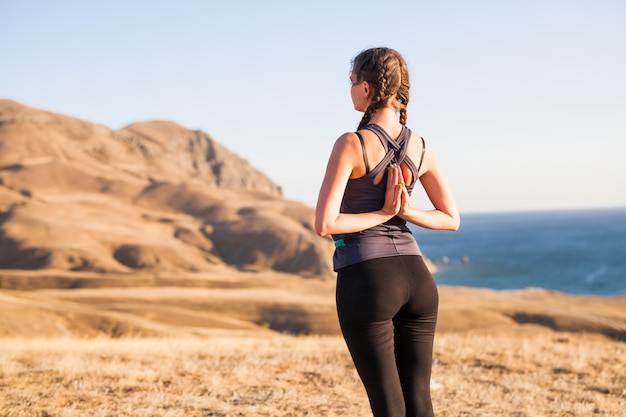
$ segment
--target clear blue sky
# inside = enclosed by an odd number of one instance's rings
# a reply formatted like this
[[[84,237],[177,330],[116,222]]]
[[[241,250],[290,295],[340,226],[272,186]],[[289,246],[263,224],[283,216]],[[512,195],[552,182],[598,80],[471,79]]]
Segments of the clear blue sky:
[[[626,4],[623,0],[437,1],[220,1],[54,1],[0,0],[0,97],[118,128],[136,121],[166,119],[206,132],[282,186],[286,198],[314,206],[329,152],[338,135],[354,129],[361,115],[352,109],[348,81],[351,57],[371,46],[390,46],[404,54],[413,80],[408,125],[430,141],[454,189],[461,212],[473,212],[626,206]],[[423,196],[416,195],[412,204],[427,207]]]

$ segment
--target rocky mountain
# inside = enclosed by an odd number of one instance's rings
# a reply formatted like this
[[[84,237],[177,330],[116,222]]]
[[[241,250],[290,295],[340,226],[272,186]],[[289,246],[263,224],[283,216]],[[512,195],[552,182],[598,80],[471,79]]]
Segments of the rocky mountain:
[[[318,237],[313,230],[313,209],[297,202],[284,200],[280,186],[202,131],[191,130],[170,121],[159,121],[136,123],[119,130],[67,116],[32,108],[10,100],[0,100],[0,269],[43,269],[103,272],[202,272],[225,268],[256,270],[269,269],[307,276],[324,277],[331,275],[332,241]]]

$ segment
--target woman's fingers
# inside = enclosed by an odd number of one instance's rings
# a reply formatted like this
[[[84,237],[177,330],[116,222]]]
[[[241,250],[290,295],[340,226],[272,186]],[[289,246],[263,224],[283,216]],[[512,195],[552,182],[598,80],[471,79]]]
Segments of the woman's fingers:
[[[393,165],[390,165],[387,170],[387,180],[385,196],[385,200],[383,210],[391,215],[395,215],[397,213],[398,207],[397,209],[398,193],[396,188],[397,180],[397,174]]]
[[[397,165],[393,164],[389,166],[388,173],[387,187],[389,188],[395,186],[397,183],[397,173],[396,166]]]
[[[397,163],[390,166],[388,182],[388,187],[393,187],[395,191],[394,193],[393,209],[396,214],[404,212],[409,209],[410,202],[410,198],[404,179],[401,168]]]
[[[389,203],[389,207],[393,214],[397,214],[402,206],[402,198],[404,187],[402,179],[402,175],[399,167],[396,163],[390,166],[388,178],[387,188],[388,196],[390,199]]]
[[[401,168],[398,164],[393,164],[388,167],[387,187],[385,197],[384,210],[389,214],[396,215],[409,209],[410,199],[404,180]]]
[[[401,169],[399,165],[395,164],[393,165],[394,169],[394,183],[398,192],[398,196],[400,197],[403,193],[405,189],[405,186],[403,177]]]

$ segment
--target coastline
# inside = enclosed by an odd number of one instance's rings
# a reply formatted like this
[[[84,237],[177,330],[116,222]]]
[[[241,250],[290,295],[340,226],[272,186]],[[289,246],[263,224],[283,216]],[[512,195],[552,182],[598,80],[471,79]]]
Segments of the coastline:
[[[412,228],[415,237],[425,255],[431,258],[438,270],[434,277],[438,284],[507,290],[539,287],[571,294],[598,295],[603,296],[626,295],[626,208],[478,213],[462,216],[461,226],[457,232],[449,233]]]

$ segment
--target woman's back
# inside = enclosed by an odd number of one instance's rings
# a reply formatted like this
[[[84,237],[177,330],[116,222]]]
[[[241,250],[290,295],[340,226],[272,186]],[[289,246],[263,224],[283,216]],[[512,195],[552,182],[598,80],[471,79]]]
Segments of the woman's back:
[[[374,131],[367,129],[360,129],[359,131],[363,138],[365,150],[371,168],[377,165],[385,157],[386,151],[379,137]],[[398,140],[405,127],[405,125],[399,123],[394,113],[391,117],[383,113],[373,117],[369,124],[373,124],[378,126],[394,141]],[[418,164],[421,158],[423,144],[419,135],[412,133],[408,141],[407,154],[408,158]],[[413,185],[417,178],[413,174],[412,170],[408,167],[406,163],[401,163],[400,166],[402,170],[404,180],[407,185]],[[350,179],[365,176],[365,167],[363,164],[360,168],[355,169]],[[375,183],[380,183],[384,174],[375,177]]]
[[[408,152],[415,135],[409,129],[402,125],[399,133],[394,139],[380,126],[376,124],[369,124],[356,133],[361,141],[362,162],[354,169],[353,173],[357,173],[347,183],[341,209],[343,213],[359,213],[377,210],[383,205],[386,191],[386,180],[387,168],[392,164],[399,164],[404,172],[404,177],[409,179],[406,184],[409,195],[414,187],[413,179],[417,177],[417,173],[423,157],[423,148],[415,161]],[[424,144],[422,139],[418,138],[422,149]]]

